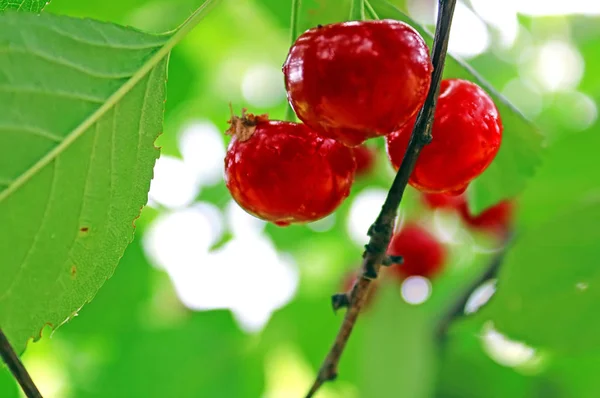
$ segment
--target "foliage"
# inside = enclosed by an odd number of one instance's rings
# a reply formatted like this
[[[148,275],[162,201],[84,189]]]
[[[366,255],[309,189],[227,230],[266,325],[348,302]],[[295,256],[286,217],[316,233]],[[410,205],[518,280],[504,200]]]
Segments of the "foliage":
[[[379,198],[393,178],[380,139],[372,143],[379,151],[374,173],[357,181],[349,199],[331,218],[314,226],[278,227],[260,224],[250,232],[231,221],[229,196],[220,178],[197,183],[194,202],[174,206],[155,199],[142,212],[160,145],[163,155],[194,163],[181,142],[190,124],[209,121],[224,132],[229,113],[228,103],[281,119],[287,110],[280,83],[258,84],[259,91],[272,92],[274,101],[252,95],[250,88],[283,63],[289,44],[290,2],[277,0],[229,0],[181,25],[201,4],[198,0],[109,0],[101,2],[54,0],[45,8],[45,1],[0,2],[0,151],[0,325],[20,352],[28,340],[43,334],[42,341],[29,345],[23,359],[46,397],[113,396],[169,396],[286,397],[303,395],[336,333],[341,317],[330,312],[329,297],[359,261],[363,245],[347,226],[363,216],[354,206],[368,195]],[[410,305],[401,298],[398,285],[385,278],[370,310],[362,315],[341,362],[339,380],[323,389],[322,397],[587,397],[598,396],[598,323],[594,319],[597,274],[595,260],[600,254],[595,222],[598,218],[597,120],[583,123],[575,100],[585,94],[594,105],[600,95],[597,17],[538,18],[521,16],[519,22],[526,34],[519,36],[511,48],[492,47],[467,62],[449,58],[445,74],[481,82],[497,101],[505,126],[505,139],[499,157],[468,191],[471,207],[477,212],[507,197],[518,197],[516,234],[500,272],[496,295],[480,311],[453,324],[443,347],[437,346],[433,331],[437,320],[490,261],[494,239],[465,229],[450,215],[424,210],[415,191],[409,189],[400,209],[403,219],[417,219],[447,238],[451,258],[444,273],[433,281],[433,294],[423,305]],[[300,282],[290,301],[280,303],[262,330],[248,331],[235,308],[204,310],[179,286],[186,278],[202,289],[213,285],[230,294],[235,289],[257,295],[280,280],[262,270],[256,251],[226,255],[231,244],[239,244],[255,235],[275,246],[279,260],[292,259]],[[579,53],[587,68],[579,84],[562,90],[539,89],[528,101],[541,100],[540,112],[523,111],[534,121],[529,123],[501,94],[525,73],[523,57],[558,39]],[[217,227],[208,224],[212,241],[193,228],[176,234],[173,250],[193,257],[180,263],[190,272],[181,277],[154,255],[148,242],[160,220],[198,205],[216,208]],[[299,20],[301,28],[347,19],[350,1],[303,0]],[[528,361],[515,361],[491,346],[491,328],[511,340],[521,341],[534,350]],[[378,17],[408,20],[426,36],[431,26],[421,26],[405,15],[407,8],[402,1],[371,0]],[[18,390],[5,369],[0,369],[0,396],[17,397]],[[49,338],[50,329],[68,321]],[[215,279],[193,279],[201,273]]]

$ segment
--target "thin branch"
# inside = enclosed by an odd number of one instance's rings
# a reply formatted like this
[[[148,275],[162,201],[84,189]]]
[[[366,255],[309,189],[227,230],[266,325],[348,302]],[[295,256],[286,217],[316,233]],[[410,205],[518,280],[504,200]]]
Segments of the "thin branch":
[[[446,310],[437,323],[436,334],[436,339],[441,346],[446,342],[447,333],[451,324],[458,319],[463,317],[465,307],[470,297],[475,290],[485,282],[495,278],[500,267],[504,259],[509,246],[512,240],[512,234],[508,233],[504,239],[504,245],[502,249],[494,255],[482,274],[472,281],[455,302]]]
[[[368,232],[370,238],[363,255],[362,272],[361,276],[355,283],[349,295],[349,305],[342,324],[333,344],[321,367],[315,381],[305,398],[311,398],[325,382],[336,379],[337,370],[340,359],[369,291],[372,280],[376,278],[380,267],[385,261],[387,248],[391,238],[398,209],[410,175],[422,148],[431,141],[431,131],[436,103],[438,98],[448,44],[449,36],[456,0],[439,0],[439,9],[432,54],[432,61],[434,68],[431,85],[425,102],[416,120],[408,147],[398,172],[393,182],[380,213]]]
[[[42,396],[19,358],[13,349],[1,328],[0,330],[0,355],[9,368],[15,378],[21,386],[25,395],[29,398],[42,398]]]

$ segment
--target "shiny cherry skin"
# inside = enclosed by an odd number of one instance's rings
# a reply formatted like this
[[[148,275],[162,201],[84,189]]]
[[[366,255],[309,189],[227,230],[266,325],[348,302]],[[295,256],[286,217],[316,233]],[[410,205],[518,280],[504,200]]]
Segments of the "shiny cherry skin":
[[[265,116],[244,115],[240,118],[232,115],[231,127],[228,131],[233,137],[228,148],[225,160],[225,177],[226,185],[235,201],[247,212],[261,219],[272,222],[280,226],[286,226],[292,223],[302,223],[315,221],[332,213],[349,194],[354,178],[356,163],[351,149],[334,140],[320,136],[306,125],[280,121],[271,121]]]
[[[505,200],[485,210],[480,214],[475,216],[470,213],[466,202],[460,207],[459,212],[462,218],[467,225],[474,229],[486,232],[500,236],[504,236],[508,233],[512,223],[515,209],[515,205],[514,201],[509,200]]]
[[[402,264],[394,264],[391,269],[401,279],[411,276],[421,276],[430,278],[438,274],[443,268],[446,258],[446,249],[434,236],[421,226],[415,223],[407,223],[401,230],[394,234],[387,251],[388,255],[398,256],[402,256],[404,260]]]
[[[323,135],[336,139],[349,146],[357,146],[369,138],[388,134],[401,126],[417,113],[424,102],[431,82],[432,66],[427,46],[417,31],[403,22],[391,20],[353,21],[322,26],[305,31],[293,44],[283,67],[288,99],[299,119]]]
[[[375,158],[376,154],[376,150],[363,144],[359,146],[353,148],[357,166],[356,173],[356,177],[368,175],[372,170],[375,164]]]
[[[474,83],[459,79],[449,79],[442,81],[432,129],[432,142],[423,148],[409,180],[410,185],[423,192],[459,194],[465,191],[469,183],[486,169],[494,159],[501,145],[503,127],[499,113],[493,101],[487,93]],[[388,155],[394,168],[398,169],[408,145],[415,118],[403,127],[386,137]]]

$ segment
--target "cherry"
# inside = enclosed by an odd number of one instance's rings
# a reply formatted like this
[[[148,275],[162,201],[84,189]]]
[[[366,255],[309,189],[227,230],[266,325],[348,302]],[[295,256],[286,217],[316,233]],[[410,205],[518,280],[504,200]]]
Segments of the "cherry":
[[[369,174],[373,168],[375,163],[375,150],[365,145],[359,145],[361,146],[354,147],[353,150],[357,165],[356,176],[363,176]]]
[[[410,185],[424,192],[458,194],[464,192],[470,182],[484,171],[494,159],[500,147],[502,136],[502,125],[499,113],[493,101],[486,92],[474,83],[458,79],[442,80],[440,94],[435,112],[432,133],[433,139],[431,143],[423,148],[409,180]],[[398,169],[407,148],[416,117],[405,126],[386,137],[388,154],[394,168]]]
[[[505,200],[487,209],[475,217],[470,213],[466,202],[460,207],[459,211],[466,224],[475,229],[503,236],[508,232],[512,221],[515,208],[514,202],[509,200]]]
[[[475,216],[470,213],[465,195],[454,196],[443,194],[433,194],[427,193],[422,195],[423,201],[429,208],[434,209],[438,208],[443,209],[449,209],[457,211],[465,223],[471,228],[496,234],[503,235],[508,232],[513,216],[515,208],[515,203],[511,200],[505,200]]]
[[[349,194],[354,178],[356,163],[351,149],[331,139],[322,137],[304,124],[268,120],[266,115],[257,116],[243,113],[242,117],[232,116],[228,133],[233,135],[225,159],[225,179],[227,187],[235,201],[247,212],[259,218],[283,226],[291,224],[315,221],[332,213]]]
[[[401,279],[411,276],[417,276],[431,277],[440,272],[444,264],[446,257],[446,251],[443,245],[441,245],[435,237],[422,227],[414,223],[409,223],[393,236],[388,249],[388,255],[403,256],[403,264],[396,264],[391,268]]]
[[[283,67],[288,99],[299,119],[323,135],[336,139],[349,146],[357,146],[368,138],[387,134],[403,125],[417,112],[424,102],[431,82],[432,66],[427,46],[417,31],[403,22],[392,20],[356,21],[332,24],[311,29],[303,33],[293,44]]]

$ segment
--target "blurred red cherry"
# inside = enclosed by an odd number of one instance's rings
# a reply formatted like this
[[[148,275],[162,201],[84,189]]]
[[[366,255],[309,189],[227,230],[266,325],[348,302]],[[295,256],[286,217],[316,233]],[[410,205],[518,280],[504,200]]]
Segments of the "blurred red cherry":
[[[411,222],[405,226],[393,236],[388,249],[388,255],[399,256],[403,257],[403,264],[394,264],[391,269],[401,279],[411,276],[421,276],[430,278],[438,274],[443,268],[446,258],[446,249],[435,237],[425,229],[417,224]]]
[[[510,200],[505,200],[475,216],[471,214],[466,203],[460,207],[459,212],[465,223],[474,229],[500,235],[504,235],[508,232],[512,222],[515,208],[515,202]]]

